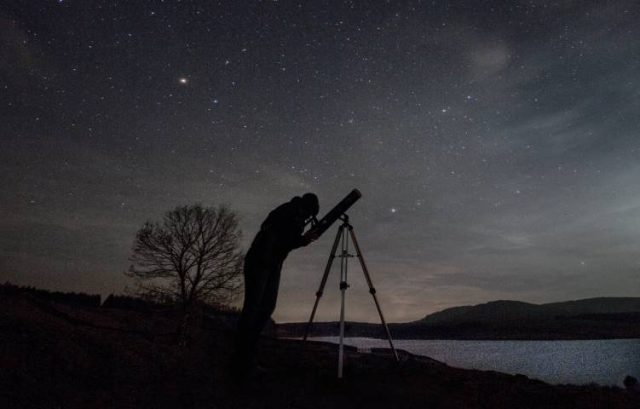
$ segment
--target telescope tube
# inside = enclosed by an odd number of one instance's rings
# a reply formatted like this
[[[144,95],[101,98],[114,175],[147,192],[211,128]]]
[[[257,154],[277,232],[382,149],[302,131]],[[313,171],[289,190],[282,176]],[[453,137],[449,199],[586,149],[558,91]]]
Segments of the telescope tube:
[[[358,200],[361,198],[362,194],[358,189],[354,189],[344,198],[308,231],[303,235],[306,236],[314,235],[319,238],[326,230]]]

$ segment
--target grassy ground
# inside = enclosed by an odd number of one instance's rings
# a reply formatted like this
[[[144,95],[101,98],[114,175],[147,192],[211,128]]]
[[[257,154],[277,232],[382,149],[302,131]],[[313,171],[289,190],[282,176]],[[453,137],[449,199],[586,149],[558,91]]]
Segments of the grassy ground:
[[[336,380],[337,349],[336,345],[264,338],[261,347],[262,362],[270,371],[258,381],[237,385],[228,375],[228,361],[231,350],[232,325],[223,319],[210,318],[195,325],[187,348],[179,348],[176,343],[177,318],[170,312],[141,312],[96,308],[76,308],[39,300],[25,295],[0,296],[0,407],[9,408],[355,408],[639,408],[640,395],[617,388],[592,386],[553,386],[521,376],[514,376],[493,372],[456,369],[432,360],[403,353],[401,362],[397,363],[383,353],[361,354],[352,349],[347,352],[344,380]]]

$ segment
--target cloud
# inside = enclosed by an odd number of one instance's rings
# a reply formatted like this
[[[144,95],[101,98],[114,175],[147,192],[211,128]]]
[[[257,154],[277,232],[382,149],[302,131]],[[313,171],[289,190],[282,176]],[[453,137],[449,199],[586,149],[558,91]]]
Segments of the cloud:
[[[499,42],[491,44],[483,44],[475,45],[473,49],[469,52],[471,75],[474,79],[479,80],[491,79],[505,68],[509,62],[510,55],[507,46]]]

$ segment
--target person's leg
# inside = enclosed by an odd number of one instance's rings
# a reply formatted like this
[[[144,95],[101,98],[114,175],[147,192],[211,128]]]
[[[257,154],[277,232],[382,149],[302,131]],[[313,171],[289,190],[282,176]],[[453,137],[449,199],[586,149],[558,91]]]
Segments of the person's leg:
[[[261,309],[263,302],[263,297],[269,274],[267,270],[258,266],[254,266],[252,260],[245,260],[244,277],[244,283],[245,293],[243,307],[238,323],[235,344],[235,354],[234,365],[238,366],[237,370],[241,372],[251,369],[256,363],[256,349],[258,336],[261,328],[255,329],[260,325]]]
[[[277,265],[270,269],[268,277],[266,281],[260,307],[257,312],[255,332],[252,334],[257,345],[261,332],[269,321],[274,311],[276,306],[280,279],[281,265]]]
[[[263,327],[267,324],[276,307],[279,288],[281,269],[281,264],[269,271],[268,279],[266,281],[263,294],[261,306],[259,310],[259,319]]]

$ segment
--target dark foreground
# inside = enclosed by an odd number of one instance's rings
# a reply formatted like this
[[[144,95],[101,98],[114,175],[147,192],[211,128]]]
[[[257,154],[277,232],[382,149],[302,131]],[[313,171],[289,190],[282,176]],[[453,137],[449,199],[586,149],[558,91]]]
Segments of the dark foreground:
[[[176,321],[168,311],[140,312],[100,308],[78,308],[36,299],[25,295],[1,295],[0,300],[0,408],[366,408],[639,408],[640,394],[618,388],[591,386],[553,386],[521,376],[512,376],[494,372],[456,369],[432,360],[403,353],[399,365],[384,353],[361,354],[349,349],[343,381],[336,380],[337,347],[330,344],[310,343],[264,338],[262,354],[264,365],[271,369],[264,378],[254,383],[239,386],[230,380],[227,369],[230,350],[231,324],[220,316],[202,319],[195,325],[188,348],[177,348],[175,341]]]

